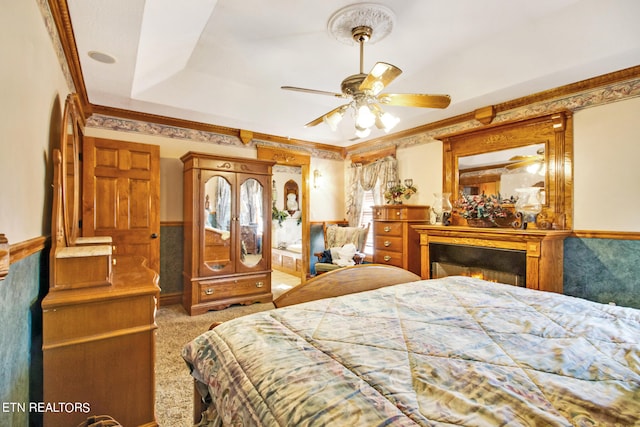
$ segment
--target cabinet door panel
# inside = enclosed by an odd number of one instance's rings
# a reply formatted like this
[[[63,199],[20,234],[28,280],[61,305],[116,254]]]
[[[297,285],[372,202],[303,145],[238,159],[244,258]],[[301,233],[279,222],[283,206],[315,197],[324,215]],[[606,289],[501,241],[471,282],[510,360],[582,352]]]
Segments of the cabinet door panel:
[[[235,183],[235,175],[230,173],[211,171],[203,171],[200,198],[204,209],[200,214],[201,224],[205,225],[199,229],[202,230],[200,251],[201,259],[200,269],[202,277],[213,274],[234,273],[235,247],[233,236],[235,232],[237,214],[234,206],[236,198],[234,193]]]
[[[263,176],[243,174],[238,174],[238,188],[239,192],[238,203],[238,221],[240,229],[240,243],[237,266],[237,272],[243,272],[260,271],[270,268],[271,258],[263,256],[265,245],[270,245],[270,240],[271,216],[266,213],[270,206],[270,197],[271,191],[270,180]]]

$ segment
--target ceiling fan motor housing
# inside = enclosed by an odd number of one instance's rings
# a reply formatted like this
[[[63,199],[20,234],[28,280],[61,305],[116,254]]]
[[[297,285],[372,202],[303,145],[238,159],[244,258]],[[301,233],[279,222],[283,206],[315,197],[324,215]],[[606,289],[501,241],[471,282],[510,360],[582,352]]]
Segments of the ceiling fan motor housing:
[[[359,88],[362,83],[368,74],[360,73],[349,76],[342,81],[341,86],[342,93],[346,95],[353,96],[363,93]]]

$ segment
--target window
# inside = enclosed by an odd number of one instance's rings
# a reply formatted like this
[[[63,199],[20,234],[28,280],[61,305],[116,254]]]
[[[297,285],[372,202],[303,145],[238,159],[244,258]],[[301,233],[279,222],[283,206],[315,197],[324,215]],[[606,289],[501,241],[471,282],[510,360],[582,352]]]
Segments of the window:
[[[367,240],[365,246],[365,254],[372,256],[374,251],[373,236],[373,207],[375,204],[374,200],[373,191],[369,190],[364,192],[362,208],[361,224],[370,224],[369,232],[367,236]]]

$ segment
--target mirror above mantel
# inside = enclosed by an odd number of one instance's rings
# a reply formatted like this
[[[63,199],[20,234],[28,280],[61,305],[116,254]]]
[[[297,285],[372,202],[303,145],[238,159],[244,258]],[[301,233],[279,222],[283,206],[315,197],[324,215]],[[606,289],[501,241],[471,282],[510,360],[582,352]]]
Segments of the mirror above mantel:
[[[443,142],[443,192],[451,193],[453,202],[462,191],[468,194],[499,194],[504,200],[514,195],[515,189],[525,187],[542,187],[543,207],[536,224],[539,228],[554,229],[571,229],[573,224],[572,197],[573,138],[572,117],[570,112],[559,112],[554,114],[533,117],[521,120],[494,124],[440,137]]]

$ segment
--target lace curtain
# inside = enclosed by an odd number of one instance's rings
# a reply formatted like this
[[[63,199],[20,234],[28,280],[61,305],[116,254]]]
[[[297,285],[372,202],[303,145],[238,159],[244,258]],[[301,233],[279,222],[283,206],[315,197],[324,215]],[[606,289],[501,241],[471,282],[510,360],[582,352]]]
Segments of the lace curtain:
[[[384,193],[386,189],[387,182],[392,181],[396,181],[398,176],[397,167],[397,161],[394,157],[388,156],[366,165],[359,164],[352,164],[350,171],[348,196],[347,205],[347,217],[350,226],[358,226],[362,215],[362,208],[365,191],[373,191],[374,203],[378,205],[384,204]]]

